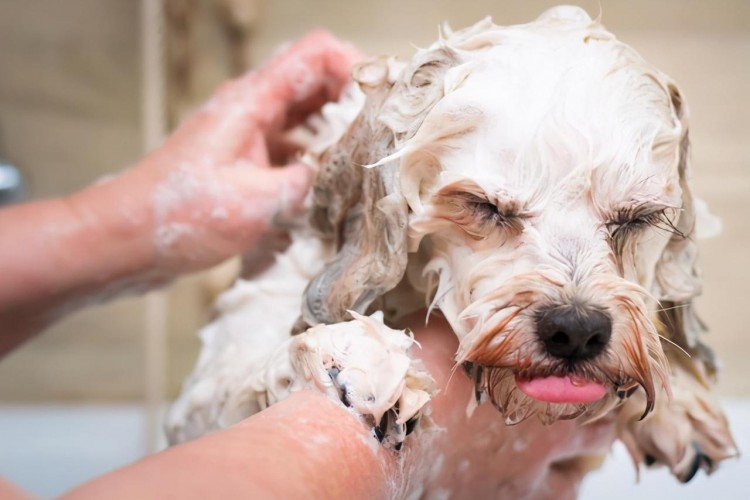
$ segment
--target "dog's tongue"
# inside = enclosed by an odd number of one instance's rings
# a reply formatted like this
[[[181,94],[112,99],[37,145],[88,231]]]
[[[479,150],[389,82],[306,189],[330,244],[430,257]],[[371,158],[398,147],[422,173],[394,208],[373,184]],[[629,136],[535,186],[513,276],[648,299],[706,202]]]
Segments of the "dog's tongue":
[[[554,376],[526,379],[517,378],[516,382],[521,391],[530,397],[540,401],[556,403],[583,403],[592,402],[601,399],[607,393],[607,388],[601,383],[574,376],[569,375],[564,377]]]

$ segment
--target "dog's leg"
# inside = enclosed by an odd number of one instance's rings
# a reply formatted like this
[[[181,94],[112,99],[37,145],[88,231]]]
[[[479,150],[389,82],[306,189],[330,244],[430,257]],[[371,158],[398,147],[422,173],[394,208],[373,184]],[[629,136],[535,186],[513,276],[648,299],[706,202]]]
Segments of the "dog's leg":
[[[436,390],[435,382],[419,360],[413,359],[408,352],[415,340],[403,331],[392,329],[383,324],[381,312],[368,317],[353,313],[355,320],[331,325],[319,325],[291,338],[280,347],[269,361],[265,379],[265,404],[272,404],[301,389],[312,388],[320,391],[339,402],[372,427],[375,435],[386,447],[399,450],[406,436],[412,432],[421,418],[426,416],[426,405]]]
[[[190,376],[185,382],[182,392],[170,410],[167,418],[166,429],[170,444],[178,443],[233,424],[261,410],[265,392],[261,380],[265,373],[268,359],[278,347],[290,338],[290,332],[301,307],[303,290],[312,277],[319,271],[330,254],[330,248],[316,238],[295,233],[291,245],[284,254],[278,255],[274,264],[251,280],[238,280],[231,289],[223,293],[214,305],[218,316],[201,330],[200,335],[203,345],[200,356]]]
[[[637,467],[642,463],[648,466],[663,464],[667,466],[675,477],[682,482],[689,482],[701,468],[710,475],[722,460],[737,456],[738,452],[730,432],[728,422],[708,384],[700,372],[700,362],[685,358],[680,359],[670,355],[672,399],[662,392],[658,397],[654,411],[643,420],[639,420],[644,403],[641,391],[634,394],[619,413],[619,437],[625,444]]]

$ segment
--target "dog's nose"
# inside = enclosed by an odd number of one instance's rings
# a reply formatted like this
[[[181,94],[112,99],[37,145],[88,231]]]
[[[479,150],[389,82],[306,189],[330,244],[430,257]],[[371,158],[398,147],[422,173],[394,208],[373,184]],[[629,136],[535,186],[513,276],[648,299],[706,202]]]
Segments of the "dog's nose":
[[[604,312],[590,307],[572,306],[558,306],[541,311],[537,319],[537,334],[550,354],[556,357],[574,360],[581,360],[593,358],[602,352],[611,338],[611,318]]]

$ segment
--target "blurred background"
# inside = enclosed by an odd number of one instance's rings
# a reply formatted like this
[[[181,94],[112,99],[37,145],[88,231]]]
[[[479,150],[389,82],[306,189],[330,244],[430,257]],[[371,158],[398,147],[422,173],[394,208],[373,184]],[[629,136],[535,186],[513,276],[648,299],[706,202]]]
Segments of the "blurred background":
[[[426,46],[436,38],[438,24],[446,20],[456,29],[490,15],[498,25],[527,22],[558,1],[341,0],[0,0],[0,160],[21,174],[27,200],[68,194],[137,161],[154,141],[204,100],[219,83],[263,62],[278,46],[315,28],[324,27],[371,54],[411,55],[414,46]],[[125,298],[72,315],[0,362],[0,474],[43,496],[52,496],[90,477],[129,462],[161,446],[158,413],[177,393],[200,348],[195,333],[208,317],[213,289],[205,274],[184,279],[157,296]],[[698,309],[712,331],[708,340],[725,364],[718,390],[727,403],[741,449],[750,450],[750,364],[744,357],[750,346],[743,319],[750,269],[743,257],[750,242],[750,120],[750,98],[750,3],[745,0],[630,0],[577,1],[595,18],[601,8],[604,25],[677,81],[691,108],[695,190],[725,222],[721,236],[700,243],[705,287]],[[640,497],[697,498],[701,497],[740,498],[741,462],[734,462],[708,481],[703,478],[689,488],[675,487],[662,471],[643,474]],[[636,476],[621,449],[615,450],[613,460],[586,484],[584,497],[631,495]]]

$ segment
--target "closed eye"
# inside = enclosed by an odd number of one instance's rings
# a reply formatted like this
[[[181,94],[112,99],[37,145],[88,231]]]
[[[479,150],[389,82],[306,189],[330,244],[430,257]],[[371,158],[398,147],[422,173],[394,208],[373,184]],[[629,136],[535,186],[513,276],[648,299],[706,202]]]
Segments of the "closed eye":
[[[519,234],[523,229],[523,221],[530,216],[524,211],[520,202],[513,200],[497,204],[490,201],[485,197],[471,192],[453,189],[443,189],[438,194],[439,204],[441,208],[439,216],[456,224],[469,235],[476,239],[483,239],[497,233],[498,227],[504,234]]]
[[[684,234],[674,225],[673,219],[668,216],[673,209],[670,207],[661,207],[654,209],[650,209],[641,206],[620,210],[619,209],[605,225],[613,245],[617,249],[622,249],[624,244],[628,239],[641,233],[648,228],[653,228],[667,232],[684,238]]]
[[[613,220],[607,222],[606,226],[611,236],[614,237],[622,233],[630,232],[648,227],[655,227],[664,219],[664,210],[658,211],[637,216],[633,216],[628,214],[620,214]]]
[[[521,211],[519,206],[501,207],[487,200],[470,195],[474,199],[467,199],[467,205],[474,213],[480,223],[489,227],[489,225],[507,230],[517,234],[521,232],[523,228],[522,221],[529,216]]]

